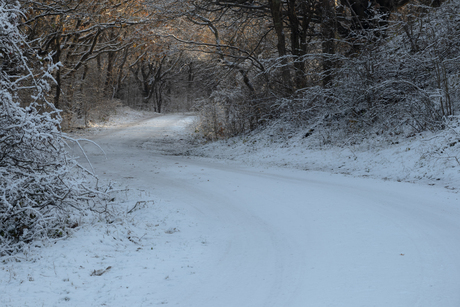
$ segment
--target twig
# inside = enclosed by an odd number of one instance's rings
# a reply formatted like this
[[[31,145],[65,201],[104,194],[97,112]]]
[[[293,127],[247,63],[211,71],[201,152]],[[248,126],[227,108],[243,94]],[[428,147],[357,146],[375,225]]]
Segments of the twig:
[[[100,276],[107,272],[108,271],[113,267],[109,266],[105,269],[95,270],[89,275],[92,276]]]

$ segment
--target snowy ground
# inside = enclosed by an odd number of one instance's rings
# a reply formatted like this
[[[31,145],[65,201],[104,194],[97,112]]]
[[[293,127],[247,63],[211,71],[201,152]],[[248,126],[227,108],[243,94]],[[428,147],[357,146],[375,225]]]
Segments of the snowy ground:
[[[450,142],[445,149],[440,140],[455,139],[455,130],[451,134],[418,136],[387,148],[311,148],[302,137],[292,136],[283,141],[268,134],[211,144],[201,147],[187,147],[194,117],[188,114],[165,115],[135,113],[125,110],[111,122],[73,136],[93,139],[105,150],[106,155],[90,143],[82,141],[94,168],[104,182],[113,181],[119,191],[114,194],[119,204],[119,217],[109,224],[94,220],[78,227],[72,236],[37,252],[37,261],[9,262],[0,265],[0,306],[151,306],[164,305],[193,307],[218,306],[228,307],[279,306],[460,306],[460,236],[459,165],[456,160],[460,144]],[[91,167],[82,159],[82,164]]]
[[[415,134],[395,136],[390,140],[379,137],[365,140],[358,145],[342,145],[324,144],[326,139],[330,138],[327,132],[323,132],[318,129],[309,137],[304,136],[309,133],[308,129],[291,131],[281,124],[273,126],[261,132],[257,131],[248,135],[210,143],[190,150],[195,155],[221,159],[230,159],[254,166],[275,166],[306,170],[311,170],[387,180],[440,186],[453,190],[460,189],[460,118],[450,121],[448,129],[435,133],[427,132]]]

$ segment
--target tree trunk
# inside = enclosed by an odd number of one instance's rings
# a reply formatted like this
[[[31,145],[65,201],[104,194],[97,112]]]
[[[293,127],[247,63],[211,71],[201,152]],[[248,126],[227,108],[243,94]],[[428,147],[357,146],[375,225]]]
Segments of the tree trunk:
[[[193,62],[191,62],[188,66],[188,75],[187,92],[187,102],[188,104],[191,103],[192,99],[192,84],[194,79],[193,68]]]
[[[123,78],[123,69],[128,57],[129,51],[129,47],[126,47],[124,51],[123,57],[119,66],[118,69],[117,81],[115,87],[115,91],[114,96],[115,98],[119,98],[120,91],[122,86]]]
[[[335,42],[334,44],[335,32],[334,11],[333,2],[330,0],[322,0],[322,21],[321,25],[322,45],[323,63],[322,61],[323,77],[323,86],[325,87],[329,86],[333,78],[333,73],[332,71],[334,67],[333,55],[335,54]]]
[[[57,69],[55,77],[56,83],[56,90],[54,100],[54,105],[57,109],[61,108],[60,104],[61,84],[61,69]],[[53,62],[55,63],[59,63],[61,55],[60,40],[60,34],[58,33],[55,38],[55,52],[53,56]]]
[[[269,0],[274,28],[276,33],[278,42],[277,43],[277,48],[279,57],[282,57],[281,63],[282,67],[281,66],[282,76],[283,80],[288,87],[288,88],[292,88],[291,83],[291,78],[289,69],[288,65],[288,61],[286,57],[287,53],[286,46],[286,42],[283,24],[282,15],[282,4],[281,0]]]
[[[104,96],[108,98],[112,98],[113,94],[112,84],[113,80],[112,81],[113,73],[113,68],[114,64],[115,52],[108,52],[107,57],[107,63],[106,78],[104,86]]]
[[[304,76],[305,70],[305,62],[300,58],[304,55],[302,47],[302,43],[303,41],[302,36],[304,35],[302,27],[300,22],[297,16],[296,7],[296,0],[289,0],[288,5],[288,14],[290,27],[291,37],[291,44],[292,54],[296,57],[294,58],[295,78],[295,85],[296,89],[303,88],[305,85],[305,80]]]

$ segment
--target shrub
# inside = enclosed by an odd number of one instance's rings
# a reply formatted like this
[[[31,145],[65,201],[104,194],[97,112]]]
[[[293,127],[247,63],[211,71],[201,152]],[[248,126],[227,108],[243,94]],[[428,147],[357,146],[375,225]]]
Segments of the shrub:
[[[102,199],[103,193],[99,192],[91,174],[78,165],[66,152],[66,139],[59,129],[61,119],[58,111],[45,97],[50,88],[47,81],[51,78],[50,72],[58,67],[52,64],[50,58],[35,57],[17,27],[17,21],[21,13],[19,5],[13,1],[6,3],[2,1],[0,5],[0,58],[2,67],[0,71],[0,256],[9,256],[26,251],[30,244],[53,238],[65,236],[68,228],[74,224],[77,217],[85,208],[92,207]]]

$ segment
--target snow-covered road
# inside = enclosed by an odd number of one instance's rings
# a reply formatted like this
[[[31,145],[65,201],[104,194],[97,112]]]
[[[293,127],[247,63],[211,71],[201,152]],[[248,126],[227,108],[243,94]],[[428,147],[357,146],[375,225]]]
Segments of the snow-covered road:
[[[107,157],[88,143],[85,147],[96,171],[103,180],[112,180],[135,191],[126,194],[126,203],[144,199],[146,206],[129,215],[130,227],[122,225],[104,228],[106,235],[97,233],[103,226],[86,227],[77,232],[74,238],[59,242],[45,251],[42,259],[35,263],[10,264],[0,272],[0,287],[7,290],[0,300],[1,306],[141,306],[154,306],[162,304],[188,307],[349,306],[438,306],[449,307],[460,306],[460,206],[459,195],[440,188],[314,172],[274,168],[250,167],[233,162],[163,154],[176,152],[191,117],[186,115],[168,115],[154,118],[129,127],[112,129],[92,138],[106,151]],[[91,270],[112,267],[101,276],[90,276]]]

